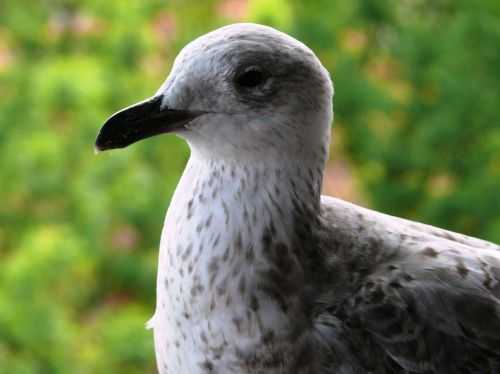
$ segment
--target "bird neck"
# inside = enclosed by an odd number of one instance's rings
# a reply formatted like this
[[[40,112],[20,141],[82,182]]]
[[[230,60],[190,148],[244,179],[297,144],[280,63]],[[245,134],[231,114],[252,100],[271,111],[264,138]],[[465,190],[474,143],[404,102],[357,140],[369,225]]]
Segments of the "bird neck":
[[[320,205],[320,197],[323,169],[323,162],[316,160],[295,160],[283,157],[279,162],[260,161],[242,162],[241,160],[211,159],[204,155],[193,152],[178,187],[172,203],[186,208],[186,225],[198,227],[198,234],[223,230],[237,236],[243,236],[256,247],[257,230],[264,231],[268,229],[281,240],[289,240],[292,236],[296,220],[318,216]],[[200,222],[205,222],[204,227],[199,227]]]
[[[191,327],[211,321],[212,328],[229,329],[234,336],[242,335],[262,336],[268,331],[278,330],[283,334],[291,333],[291,329],[306,318],[301,297],[303,292],[305,272],[300,252],[304,247],[297,244],[309,231],[319,212],[322,166],[285,162],[273,166],[264,162],[247,164],[201,158],[193,152],[175,193],[168,212],[162,237],[158,279],[158,302],[171,313],[189,315]]]

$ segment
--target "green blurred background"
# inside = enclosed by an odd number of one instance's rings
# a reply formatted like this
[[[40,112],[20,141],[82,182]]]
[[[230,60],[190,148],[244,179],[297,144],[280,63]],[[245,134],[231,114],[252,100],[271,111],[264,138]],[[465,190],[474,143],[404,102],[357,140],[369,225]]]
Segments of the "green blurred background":
[[[293,0],[133,1],[111,0],[65,1],[1,0],[0,13],[0,373],[155,373],[152,334],[143,327],[154,311],[157,249],[165,210],[188,156],[188,149],[178,138],[165,136],[143,142],[125,150],[93,155],[93,140],[103,120],[114,111],[153,94],[164,79],[178,50],[195,37],[224,24],[248,20],[275,26],[308,44],[331,71],[336,86],[334,142],[325,178],[325,192],[387,212],[434,224],[500,243],[500,2],[496,0],[403,0],[303,1]]]

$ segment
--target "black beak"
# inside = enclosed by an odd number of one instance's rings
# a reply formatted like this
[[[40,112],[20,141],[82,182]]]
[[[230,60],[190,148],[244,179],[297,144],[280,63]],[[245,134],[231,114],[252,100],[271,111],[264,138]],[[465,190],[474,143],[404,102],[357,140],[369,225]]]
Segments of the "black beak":
[[[140,140],[160,134],[167,133],[182,129],[190,121],[204,113],[201,111],[195,111],[177,110],[166,108],[161,108],[161,104],[163,96],[159,95],[128,107],[112,115],[103,125],[98,135],[95,144],[96,151],[101,151],[118,148],[123,148]]]

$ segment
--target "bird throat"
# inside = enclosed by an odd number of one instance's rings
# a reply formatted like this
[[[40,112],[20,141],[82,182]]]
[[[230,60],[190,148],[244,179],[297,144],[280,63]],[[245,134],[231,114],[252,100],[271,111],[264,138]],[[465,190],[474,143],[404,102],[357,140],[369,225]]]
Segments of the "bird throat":
[[[307,248],[300,245],[319,210],[322,166],[314,168],[288,162],[274,167],[265,163],[238,164],[222,160],[205,160],[193,153],[171,202],[166,218],[161,243],[157,284],[157,306],[153,324],[158,363],[178,368],[174,372],[198,372],[204,364],[221,368],[230,365],[246,365],[253,360],[257,366],[272,359],[276,361],[276,352],[265,347],[270,344],[284,354],[295,354],[289,336],[299,339],[302,328],[307,325],[308,317],[304,302],[305,273],[302,254]],[[258,356],[260,364],[255,361]]]

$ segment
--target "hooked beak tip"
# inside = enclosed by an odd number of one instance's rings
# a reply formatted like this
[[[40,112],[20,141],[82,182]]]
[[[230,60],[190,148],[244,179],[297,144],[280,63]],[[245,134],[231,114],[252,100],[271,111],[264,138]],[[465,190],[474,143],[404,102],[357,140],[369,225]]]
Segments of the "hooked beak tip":
[[[174,132],[185,129],[185,125],[206,112],[166,108],[162,108],[162,96],[160,95],[143,101],[126,108],[112,115],[103,125],[97,137],[95,144],[95,149],[96,153],[110,149],[123,148],[140,140],[164,133]]]

